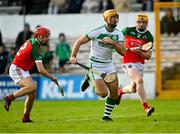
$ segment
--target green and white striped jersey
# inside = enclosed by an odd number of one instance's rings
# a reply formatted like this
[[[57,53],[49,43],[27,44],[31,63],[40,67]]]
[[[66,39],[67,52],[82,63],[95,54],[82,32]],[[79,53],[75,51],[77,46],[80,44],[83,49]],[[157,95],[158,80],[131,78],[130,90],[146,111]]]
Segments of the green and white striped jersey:
[[[86,35],[90,40],[91,38],[91,45],[90,60],[96,62],[104,63],[108,63],[112,62],[112,57],[113,49],[114,49],[112,45],[106,45],[99,42],[101,40],[105,37],[109,37],[113,40],[117,42],[122,42],[124,41],[124,37],[122,32],[115,28],[113,32],[111,32],[107,31],[106,25],[104,25],[91,31],[86,34]]]

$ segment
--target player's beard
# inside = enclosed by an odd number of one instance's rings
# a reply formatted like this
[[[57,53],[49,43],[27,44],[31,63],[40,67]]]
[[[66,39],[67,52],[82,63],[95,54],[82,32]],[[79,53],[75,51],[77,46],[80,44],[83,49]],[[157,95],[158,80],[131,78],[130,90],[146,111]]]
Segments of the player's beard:
[[[110,26],[114,29],[117,25],[118,24],[110,24]]]
[[[47,46],[49,42],[49,40],[43,40],[45,41],[41,41],[42,46]]]

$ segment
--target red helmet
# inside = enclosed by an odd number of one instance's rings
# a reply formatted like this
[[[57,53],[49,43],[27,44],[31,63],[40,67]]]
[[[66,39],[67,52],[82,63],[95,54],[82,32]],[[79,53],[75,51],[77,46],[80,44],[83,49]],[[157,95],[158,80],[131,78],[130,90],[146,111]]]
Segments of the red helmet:
[[[42,27],[41,26],[35,29],[35,34],[34,32],[35,37],[36,37],[40,35],[46,35],[50,34],[50,30],[48,28]]]

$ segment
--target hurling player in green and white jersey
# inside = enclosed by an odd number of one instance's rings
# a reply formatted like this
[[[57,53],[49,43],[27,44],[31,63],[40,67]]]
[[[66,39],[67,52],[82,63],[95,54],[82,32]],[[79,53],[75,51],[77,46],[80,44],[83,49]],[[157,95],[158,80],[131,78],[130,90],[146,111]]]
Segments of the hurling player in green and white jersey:
[[[76,64],[77,60],[77,54],[79,50],[80,46],[90,41],[91,41],[91,50],[89,60],[89,67],[95,69],[100,72],[103,73],[107,73],[107,76],[108,80],[106,80],[99,76],[89,71],[89,75],[95,89],[96,94],[101,97],[104,98],[106,97],[105,108],[104,114],[102,119],[106,121],[113,121],[110,117],[111,114],[115,105],[117,93],[118,83],[118,78],[116,72],[116,70],[112,62],[112,55],[114,48],[120,55],[124,55],[124,54],[126,50],[124,46],[124,38],[122,32],[121,32],[117,29],[116,28],[117,25],[119,20],[119,16],[117,10],[111,9],[104,12],[103,15],[106,24],[102,26],[91,31],[85,35],[81,36],[74,44],[74,46],[72,50],[70,61],[71,63]]]

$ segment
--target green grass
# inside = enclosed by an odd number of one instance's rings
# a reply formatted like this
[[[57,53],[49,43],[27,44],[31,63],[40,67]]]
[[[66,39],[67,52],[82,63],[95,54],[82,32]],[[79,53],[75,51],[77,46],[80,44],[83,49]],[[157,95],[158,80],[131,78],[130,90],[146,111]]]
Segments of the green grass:
[[[150,104],[154,106],[156,110],[152,117],[147,117],[144,112],[138,100],[123,100],[119,106],[116,106],[112,114],[113,122],[106,123],[101,120],[103,114],[104,108],[104,100],[100,100],[96,101],[35,101],[31,116],[33,123],[25,123],[25,124],[21,122],[21,117],[23,110],[24,105],[23,101],[14,101],[9,112],[6,112],[3,108],[2,101],[0,107],[0,133],[14,133],[12,132],[20,133],[34,133],[32,132],[41,133],[53,133],[57,132],[72,133],[118,133],[122,132],[131,133],[148,133],[146,132],[155,133],[165,133],[173,132],[180,133],[180,100],[151,100]]]

